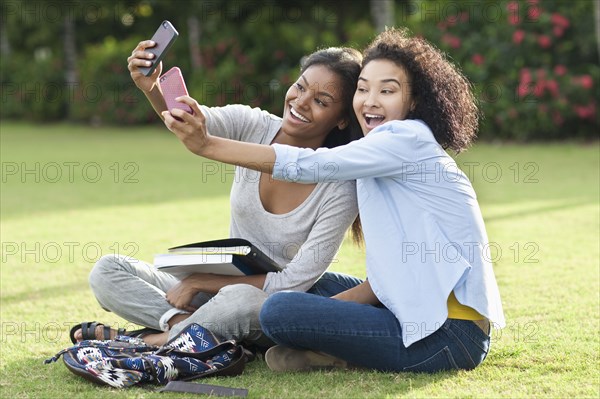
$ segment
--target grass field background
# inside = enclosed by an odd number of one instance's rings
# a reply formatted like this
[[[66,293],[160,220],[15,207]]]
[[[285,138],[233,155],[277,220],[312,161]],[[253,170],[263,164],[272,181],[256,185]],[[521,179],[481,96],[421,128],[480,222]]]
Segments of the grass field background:
[[[84,397],[141,398],[186,397],[181,394],[159,394],[138,387],[121,391],[93,385],[69,372],[61,362],[45,366],[42,361],[70,344],[68,333],[71,324],[95,320],[121,327],[125,322],[101,309],[93,297],[86,280],[94,261],[103,254],[119,252],[150,261],[154,254],[176,244],[227,237],[229,214],[228,196],[234,168],[206,161],[190,153],[165,128],[95,128],[65,125],[36,125],[2,122],[0,126],[2,178],[1,194],[0,339],[0,398]],[[490,247],[508,324],[506,329],[494,333],[491,353],[480,367],[470,372],[453,372],[430,375],[348,371],[272,374],[262,361],[250,363],[242,376],[228,379],[210,379],[203,382],[250,389],[250,397],[278,398],[483,397],[600,397],[600,382],[599,147],[597,142],[538,145],[479,144],[457,158],[477,190],[491,243]],[[364,277],[364,253],[346,240],[331,269]]]

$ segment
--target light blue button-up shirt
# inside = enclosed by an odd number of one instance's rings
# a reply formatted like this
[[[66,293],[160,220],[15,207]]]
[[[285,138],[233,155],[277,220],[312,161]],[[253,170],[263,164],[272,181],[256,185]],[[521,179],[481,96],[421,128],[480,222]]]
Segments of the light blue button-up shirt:
[[[505,323],[499,292],[490,259],[488,240],[476,195],[468,178],[437,142],[428,126],[419,120],[389,121],[373,130],[364,138],[333,149],[322,148],[314,150],[275,144],[276,162],[273,173],[274,178],[293,182],[312,183],[319,181],[357,180],[357,195],[366,248],[367,277],[375,295],[400,321],[405,347],[421,340],[438,329],[448,317],[447,300],[452,289],[459,303],[470,307],[489,319],[497,327],[504,327]]]

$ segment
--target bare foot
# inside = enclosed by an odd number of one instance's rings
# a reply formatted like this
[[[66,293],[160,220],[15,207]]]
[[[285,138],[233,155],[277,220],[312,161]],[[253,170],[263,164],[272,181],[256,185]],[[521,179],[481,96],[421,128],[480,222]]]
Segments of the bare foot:
[[[168,332],[164,332],[160,333],[143,335],[141,338],[146,344],[150,345],[161,346],[167,343],[168,341]]]
[[[107,339],[104,335],[104,332],[105,326],[100,324],[96,326],[94,335],[96,340],[103,340]],[[73,335],[73,336],[77,342],[80,342],[84,340],[83,338],[83,334],[82,329],[77,329]],[[108,339],[114,339],[117,334],[117,331],[113,329],[110,329],[109,337]]]

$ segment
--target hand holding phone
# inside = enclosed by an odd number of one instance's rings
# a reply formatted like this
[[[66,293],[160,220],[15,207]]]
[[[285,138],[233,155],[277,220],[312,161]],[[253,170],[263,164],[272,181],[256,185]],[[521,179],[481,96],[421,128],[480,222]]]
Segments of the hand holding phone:
[[[146,76],[150,76],[163,59],[166,53],[179,35],[177,31],[169,21],[165,20],[161,24],[153,36],[151,40],[155,42],[155,46],[144,50],[154,54],[154,57],[151,61],[152,65],[148,67],[138,67],[141,72]]]
[[[177,97],[189,95],[181,71],[178,67],[173,67],[159,78],[160,87],[168,109],[170,111],[175,108],[181,109],[193,115],[193,111],[189,105],[179,102],[175,100]],[[181,120],[179,117],[175,119]]]

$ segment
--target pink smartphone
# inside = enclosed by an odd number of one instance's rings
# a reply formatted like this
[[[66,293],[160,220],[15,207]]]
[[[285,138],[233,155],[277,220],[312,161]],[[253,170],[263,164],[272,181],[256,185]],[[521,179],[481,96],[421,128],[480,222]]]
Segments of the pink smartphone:
[[[178,67],[173,67],[159,78],[159,84],[168,109],[170,111],[175,108],[181,109],[193,115],[193,111],[189,105],[174,100],[178,97],[188,95],[188,92],[181,71]]]

